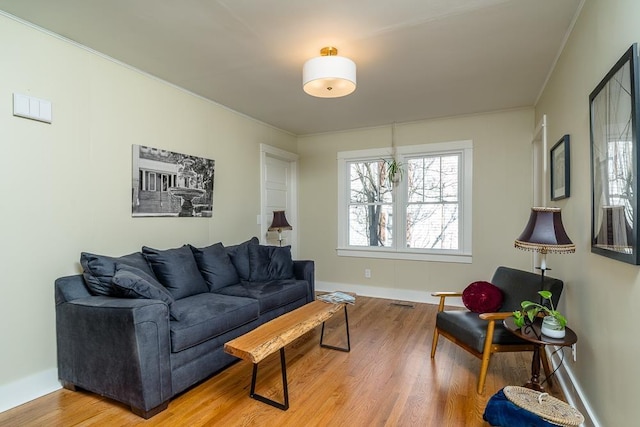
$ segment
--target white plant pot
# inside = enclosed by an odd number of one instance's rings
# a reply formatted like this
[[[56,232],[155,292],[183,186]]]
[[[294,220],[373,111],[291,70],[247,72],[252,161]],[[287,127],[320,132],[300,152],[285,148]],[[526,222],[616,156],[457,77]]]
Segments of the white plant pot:
[[[541,329],[542,334],[549,337],[554,338],[560,339],[565,337],[565,329],[559,323],[555,317],[551,316],[544,316]]]

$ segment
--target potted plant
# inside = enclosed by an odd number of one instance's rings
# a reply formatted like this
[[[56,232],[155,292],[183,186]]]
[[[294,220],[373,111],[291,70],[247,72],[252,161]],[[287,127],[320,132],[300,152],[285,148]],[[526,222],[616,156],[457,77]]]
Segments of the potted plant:
[[[404,165],[400,162],[399,162],[394,158],[391,160],[384,159],[387,169],[387,176],[390,182],[396,185],[402,180],[404,173]]]
[[[538,291],[543,300],[548,300],[550,304],[550,308],[545,305],[526,300],[521,302],[521,310],[513,311],[514,322],[518,327],[522,327],[526,325],[531,325],[541,312],[544,314],[541,330],[542,334],[546,335],[553,338],[563,338],[565,335],[565,328],[567,321],[565,317],[553,307],[552,293],[548,291]]]

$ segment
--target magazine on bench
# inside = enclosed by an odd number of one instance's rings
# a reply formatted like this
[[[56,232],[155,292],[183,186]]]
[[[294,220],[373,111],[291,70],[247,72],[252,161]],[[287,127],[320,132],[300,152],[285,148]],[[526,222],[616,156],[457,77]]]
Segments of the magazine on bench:
[[[342,292],[337,291],[329,293],[320,295],[318,295],[316,299],[329,303],[342,303],[355,304],[355,297],[351,295]]]

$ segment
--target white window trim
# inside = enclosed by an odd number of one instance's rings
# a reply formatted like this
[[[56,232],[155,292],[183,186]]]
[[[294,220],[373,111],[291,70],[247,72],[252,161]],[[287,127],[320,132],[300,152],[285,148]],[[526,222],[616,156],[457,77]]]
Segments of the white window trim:
[[[389,148],[338,152],[338,246],[336,250],[338,256],[370,258],[378,258],[466,263],[472,263],[472,192],[473,172],[472,168],[473,142],[470,140],[458,141],[396,147],[396,152],[401,161],[405,157],[416,155],[447,154],[455,152],[461,154],[461,197],[460,222],[462,226],[462,232],[460,236],[460,249],[456,251],[448,250],[416,249],[395,248],[397,241],[394,237],[394,247],[359,247],[348,245],[348,228],[347,223],[349,203],[347,189],[347,163],[356,160],[374,160],[391,157]],[[406,204],[406,191],[401,190],[395,195],[399,199],[397,204]],[[406,179],[400,184],[406,187]],[[405,226],[398,224],[396,230]]]

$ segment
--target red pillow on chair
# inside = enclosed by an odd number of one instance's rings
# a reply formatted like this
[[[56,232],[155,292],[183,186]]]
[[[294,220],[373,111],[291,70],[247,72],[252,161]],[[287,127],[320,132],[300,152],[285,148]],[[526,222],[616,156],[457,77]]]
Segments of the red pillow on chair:
[[[490,283],[485,281],[478,281],[472,283],[463,290],[462,301],[466,308],[473,312],[477,313],[496,312],[502,306],[503,300],[503,295],[501,289]]]

